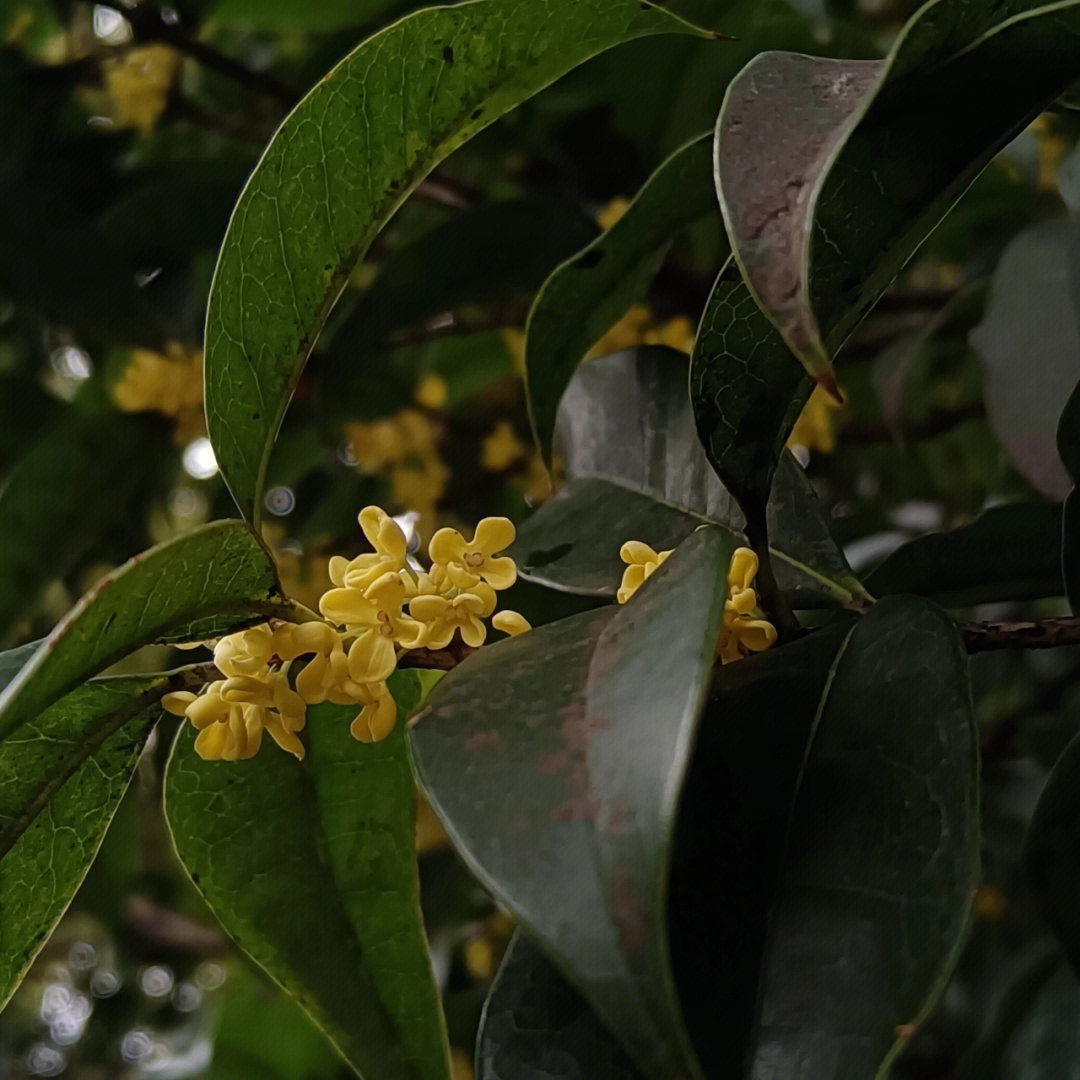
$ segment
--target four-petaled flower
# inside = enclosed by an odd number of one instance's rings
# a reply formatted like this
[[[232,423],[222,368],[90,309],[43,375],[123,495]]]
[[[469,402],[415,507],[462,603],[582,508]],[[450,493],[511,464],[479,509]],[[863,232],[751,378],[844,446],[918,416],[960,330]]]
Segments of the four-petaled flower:
[[[472,591],[462,592],[451,598],[435,594],[422,594],[410,600],[410,613],[425,626],[427,647],[434,649],[444,648],[450,643],[456,631],[460,632],[463,642],[470,647],[479,647],[486,639],[486,627],[482,620],[493,611],[495,602],[494,592],[480,581],[472,585]]]
[[[429,553],[434,571],[445,573],[450,582],[459,589],[468,590],[479,579],[495,590],[507,589],[516,581],[516,566],[512,558],[495,556],[513,543],[517,531],[508,519],[490,517],[483,519],[477,524],[472,541],[467,541],[457,529],[441,528],[430,538]]]

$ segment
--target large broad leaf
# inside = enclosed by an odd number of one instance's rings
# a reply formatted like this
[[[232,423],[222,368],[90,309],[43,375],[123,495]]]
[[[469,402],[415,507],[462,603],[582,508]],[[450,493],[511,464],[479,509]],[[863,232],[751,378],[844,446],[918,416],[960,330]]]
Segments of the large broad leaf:
[[[519,930],[511,942],[485,1004],[476,1047],[477,1080],[641,1080],[638,1072],[577,991]]]
[[[726,570],[735,539],[725,530],[712,526],[690,536],[625,606],[584,613],[487,647],[444,677],[416,719],[411,744],[420,782],[458,849],[487,888],[525,925],[616,1034],[647,1077],[701,1076],[676,1000],[667,939],[665,895],[678,799],[710,680],[726,591]]]
[[[0,696],[0,739],[70,690],[134,649],[200,619],[223,614],[282,614],[284,607],[272,560],[263,546],[243,523],[226,521],[209,525],[143,553],[105,577],[66,615]]]
[[[885,61],[828,60],[775,51],[757,56],[730,85],[717,126],[717,186],[736,253],[752,291],[801,359],[833,350],[880,295],[891,279],[995,153],[1079,75],[1080,5],[1069,1],[1049,4],[1020,0],[980,8],[959,0],[938,0],[925,5],[905,28]]]
[[[384,742],[365,745],[352,739],[347,728],[357,709],[324,705],[310,709],[304,737],[309,753],[302,765],[269,744],[251,761],[232,764],[202,761],[194,752],[194,731],[186,724],[174,746],[166,777],[166,813],[177,853],[229,935],[304,1007],[359,1074],[372,1080],[448,1080],[449,1066],[445,1030],[421,922],[415,854],[415,791],[406,750],[404,717],[420,701],[422,682],[416,671],[395,674],[392,684],[401,712],[397,728]]]
[[[694,430],[686,388],[687,362],[683,354],[660,347],[644,347],[614,354],[583,364],[573,379],[560,407],[556,444],[565,461],[568,480],[563,490],[522,525],[513,552],[523,577],[562,590],[613,598],[624,568],[618,554],[623,541],[642,540],[659,550],[672,548],[706,520],[741,530],[744,519],[707,460]],[[802,468],[788,455],[783,462],[769,508],[770,535],[777,579],[796,606],[845,603],[867,596],[833,542]]]
[[[765,496],[776,455],[809,390],[810,379],[801,368],[784,367],[784,340],[809,367],[819,372],[904,263],[994,154],[1079,74],[1080,6],[1073,2],[1040,5],[1020,0],[986,7],[955,0],[938,0],[925,5],[903,31],[885,61],[835,61],[782,52],[762,53],[730,85],[717,128],[717,185],[744,284],[730,279],[718,283],[707,319],[714,330],[713,345],[694,361],[698,422],[726,483],[740,498]],[[746,306],[752,295],[769,315],[763,320]]]
[[[992,278],[984,319],[970,336],[985,373],[985,399],[989,424],[1014,465],[1041,493],[1062,500],[1073,485],[1060,457],[1055,437],[1064,404],[1080,378],[1080,312],[1077,308],[1078,286],[1071,267],[1080,252],[1080,224],[1056,219],[1035,225],[1018,234],[1005,250]]]
[[[158,705],[162,693],[190,685],[189,673],[181,671],[159,676],[120,677],[89,681],[0,740],[0,939],[0,1008],[9,999],[36,953],[41,949],[87,872],[131,776],[146,739],[160,713]],[[28,659],[26,648],[0,654],[0,685],[9,681],[16,661]]]
[[[310,91],[279,129],[241,195],[224,242],[211,291],[206,328],[206,401],[209,430],[224,477],[246,518],[257,518],[270,447],[305,359],[353,267],[384,223],[431,168],[485,126],[589,57],[620,42],[649,34],[692,31],[688,24],[640,0],[563,0],[544,6],[518,0],[479,0],[470,4],[419,11],[366,40]]]
[[[154,427],[143,418],[116,416],[81,416],[69,410],[60,423],[27,449],[15,468],[0,484],[0,642],[9,634],[16,621],[35,603],[44,584],[67,573],[110,526],[125,522],[136,509],[160,456],[155,453]]]
[[[1048,924],[1061,941],[1073,970],[1080,974],[1080,735],[1071,741],[1055,765],[1036,806],[1025,842],[1024,858],[1029,881]]]
[[[531,421],[542,452],[549,460],[560,400],[585,353],[631,306],[645,296],[679,229],[716,210],[712,178],[711,141],[704,135],[686,144],[669,157],[643,186],[622,217],[613,226],[553,272],[536,297],[528,321],[526,343],[526,381]]]
[[[865,585],[874,596],[904,592],[930,597],[943,604],[960,607],[978,603],[1060,596],[1063,590],[1061,570],[1061,507],[1053,504],[1012,504],[988,509],[970,524],[949,531],[917,537],[894,551],[865,578]]]
[[[792,1080],[859,1080],[880,1075],[904,1043],[903,1033],[926,1016],[941,991],[956,960],[967,923],[971,892],[979,876],[978,767],[976,732],[963,647],[955,624],[929,601],[892,596],[879,602],[852,630],[826,693],[793,812],[765,966],[759,1017],[752,1048],[750,1077]]]

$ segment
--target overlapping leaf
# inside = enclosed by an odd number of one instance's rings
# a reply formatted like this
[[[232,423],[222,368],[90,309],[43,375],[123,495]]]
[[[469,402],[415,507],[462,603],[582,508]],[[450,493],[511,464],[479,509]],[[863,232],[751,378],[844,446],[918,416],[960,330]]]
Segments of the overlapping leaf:
[[[511,942],[487,999],[477,1039],[477,1080],[640,1080],[640,1075],[614,1039],[598,1021],[587,1003],[540,951],[518,931]]]
[[[827,689],[793,812],[772,927],[749,1076],[783,1076],[792,1080],[858,1080],[880,1074],[902,1046],[906,1025],[919,1023],[937,999],[956,960],[968,920],[970,896],[979,876],[978,765],[976,733],[964,651],[954,623],[930,602],[909,596],[883,599],[854,626]]]
[[[125,790],[146,739],[160,713],[158,703],[162,693],[188,685],[185,671],[159,676],[120,677],[89,681],[0,740],[0,912],[0,1008],[10,997],[36,953],[42,947],[85,876]],[[0,686],[10,681],[20,660],[26,662],[33,649],[24,647],[0,655]]]
[[[475,133],[585,59],[620,42],[649,34],[692,31],[689,25],[639,0],[560,0],[554,7],[515,0],[479,0],[475,3],[417,11],[368,39],[327,75],[291,113],[267,149],[240,198],[223,245],[210,296],[206,334],[206,399],[209,430],[223,475],[246,518],[257,518],[270,446],[302,366],[349,273],[387,219],[431,168]]]
[[[909,593],[930,597],[940,603],[957,607],[995,601],[1022,600],[1062,595],[1061,556],[1061,507],[1055,504],[1009,504],[990,508],[970,524],[949,531],[920,536],[901,546],[866,576],[865,585],[875,597],[893,593]]]
[[[526,383],[531,421],[542,453],[550,460],[559,404],[575,370],[590,347],[635,303],[643,300],[678,231],[716,209],[712,178],[710,139],[702,135],[675,151],[648,179],[622,217],[607,230],[553,272],[536,297],[529,317],[526,340]]]
[[[728,531],[712,526],[689,537],[625,607],[586,612],[485,648],[442,679],[416,720],[411,744],[421,784],[459,850],[487,886],[532,931],[649,1076],[701,1076],[681,1018],[672,981],[666,927],[665,893],[678,797],[710,679],[726,590],[726,568],[735,540]]]
[[[995,153],[1079,75],[1080,4],[1015,2],[979,8],[960,0],[933,0],[910,21],[885,61],[827,61],[792,53],[766,52],[754,59],[730,85],[717,127],[717,188],[745,283],[719,282],[708,318],[719,336],[716,346],[694,359],[698,424],[726,483],[738,495],[765,496],[774,458],[810,386],[804,371],[782,371],[783,341],[813,371],[818,373],[905,262]],[[764,323],[745,304],[752,294],[769,317]],[[725,322],[736,324],[724,340]]]
[[[568,480],[561,492],[523,524],[512,552],[525,578],[559,589],[602,597],[613,597],[623,570],[618,551],[625,539],[642,540],[659,550],[673,547],[706,520],[741,529],[744,518],[712,469],[694,432],[686,384],[686,356],[663,347],[643,347],[591,361],[579,370],[567,391],[560,410],[556,444],[565,461]],[[778,580],[797,606],[844,603],[866,595],[831,539],[803,470],[787,455],[768,510]]]
[[[26,665],[0,695],[0,739],[36,715],[75,686],[139,646],[179,630],[197,620],[231,614],[273,614],[281,612],[283,603],[272,560],[264,547],[243,523],[226,521],[211,524],[145,552],[106,576],[64,617]]]
[[[398,672],[392,682],[400,713],[398,728],[382,743],[361,745],[347,731],[357,709],[324,705],[310,709],[304,738],[309,754],[302,764],[267,744],[253,760],[234,764],[202,761],[194,752],[194,732],[187,725],[177,738],[166,774],[166,815],[182,862],[231,937],[300,1003],[331,1039],[358,1074],[371,1080],[449,1080],[449,1064],[445,1030],[421,922],[415,854],[415,791],[406,750],[404,718],[419,702],[424,684],[418,672]]]

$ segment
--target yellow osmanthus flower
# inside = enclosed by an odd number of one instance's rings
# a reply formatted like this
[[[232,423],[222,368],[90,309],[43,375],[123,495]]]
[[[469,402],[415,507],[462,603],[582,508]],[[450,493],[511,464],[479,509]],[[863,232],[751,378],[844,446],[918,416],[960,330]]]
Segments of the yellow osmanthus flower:
[[[483,438],[481,445],[481,465],[486,471],[501,472],[509,468],[522,457],[526,450],[526,446],[518,436],[512,423],[504,419],[498,421],[492,431]]]
[[[760,564],[756,553],[750,548],[738,547],[733,554],[728,574],[728,593],[723,618],[723,628],[718,652],[722,663],[729,663],[743,658],[753,652],[765,651],[777,640],[777,631],[758,606],[756,592],[752,585]]]
[[[777,641],[777,631],[759,607],[753,581],[759,567],[758,557],[750,548],[738,547],[733,554],[728,573],[726,598],[718,654],[722,663],[728,663],[768,648]],[[626,604],[651,574],[672,554],[671,550],[657,551],[641,541],[626,541],[620,550],[620,556],[627,565],[617,596],[618,603]]]
[[[664,345],[688,354],[692,352],[696,336],[696,328],[693,322],[685,315],[678,315],[651,329],[646,330],[643,336],[643,344]]]
[[[623,217],[630,205],[630,200],[623,196],[617,196],[605,205],[596,215],[595,219],[600,228],[606,231]]]
[[[463,535],[454,528],[442,528],[432,536],[429,546],[429,555],[434,568],[444,571],[451,582],[459,588],[468,588],[479,579],[495,590],[507,589],[514,584],[517,574],[513,559],[497,555],[513,543],[517,531],[507,518],[489,517],[481,520],[476,526],[472,541],[466,541]]]
[[[840,407],[831,396],[818,385],[812,392],[789,436],[787,443],[788,448],[802,447],[807,450],[828,454],[835,452],[836,442],[834,413]]]
[[[180,57],[176,50],[165,44],[149,44],[129,49],[120,60],[110,63],[104,71],[105,88],[112,102],[113,120],[120,127],[133,128],[144,135],[152,131],[165,107],[178,70]]]
[[[424,625],[426,642],[430,648],[439,649],[449,645],[457,631],[466,645],[476,648],[483,644],[486,638],[486,626],[482,620],[492,612],[495,602],[494,592],[479,582],[472,587],[473,591],[460,592],[452,598],[434,593],[421,594],[410,601],[410,613]]]
[[[350,678],[357,683],[385,680],[395,668],[397,655],[396,646],[406,649],[416,648],[425,643],[425,629],[421,622],[402,613],[402,606],[406,599],[406,587],[398,573],[388,572],[364,589],[346,587],[329,590],[320,601],[320,612],[333,623],[343,625],[355,637],[348,652],[348,669]]]
[[[194,748],[203,759],[234,761],[252,757],[259,751],[263,732],[267,731],[280,747],[300,759],[304,757],[304,747],[296,733],[304,728],[306,717],[304,703],[289,686],[286,677],[277,672],[268,672],[260,678],[241,677],[211,682],[198,697],[190,692],[177,692],[163,696],[162,706],[174,715],[185,715],[199,733]]]
[[[168,342],[164,354],[145,349],[132,349],[129,361],[121,377],[112,388],[112,396],[119,408],[128,412],[155,411],[175,419],[174,440],[180,444],[205,434],[203,415],[203,354],[201,349],[185,346],[178,342]]]
[[[448,399],[449,387],[444,377],[432,372],[422,377],[415,387],[414,398],[417,403],[425,408],[436,410],[441,409],[445,406]]]
[[[325,619],[296,623],[273,621],[227,635],[214,644],[214,663],[224,678],[207,685],[199,695],[187,691],[166,695],[162,705],[171,712],[187,717],[199,732],[194,748],[204,759],[232,761],[255,756],[265,731],[285,750],[303,759],[305,749],[297,734],[305,727],[307,706],[325,703],[361,706],[350,726],[352,736],[363,743],[385,739],[397,722],[397,705],[386,683],[403,652],[418,648],[445,648],[457,633],[468,646],[480,646],[486,637],[485,619],[496,609],[495,589],[512,585],[517,573],[512,559],[496,555],[514,539],[513,525],[504,518],[488,518],[479,523],[472,542],[451,529],[442,529],[429,572],[419,571],[409,559],[405,535],[396,522],[379,507],[368,506],[357,517],[373,551],[349,560],[335,556],[330,565],[331,587],[319,598],[318,607]],[[530,625],[516,612],[503,611],[493,621],[506,634],[522,633]]]
[[[644,582],[672,553],[672,549],[658,552],[648,545],[639,541],[626,541],[620,549],[620,558],[627,564],[617,594],[618,604],[625,604],[634,595]]]

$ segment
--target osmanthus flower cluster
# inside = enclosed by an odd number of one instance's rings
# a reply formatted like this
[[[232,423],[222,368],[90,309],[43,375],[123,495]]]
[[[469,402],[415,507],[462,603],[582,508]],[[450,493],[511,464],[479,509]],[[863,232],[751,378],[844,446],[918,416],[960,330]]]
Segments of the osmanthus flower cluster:
[[[518,574],[513,559],[499,554],[514,541],[515,529],[506,518],[486,518],[478,523],[471,541],[450,527],[438,530],[429,543],[430,568],[420,571],[410,559],[406,538],[398,524],[379,507],[369,506],[358,515],[361,527],[373,550],[349,560],[337,555],[329,561],[332,586],[318,602],[323,619],[300,623],[270,622],[223,637],[214,646],[214,663],[224,678],[207,685],[200,694],[180,692],[165,696],[163,706],[173,714],[186,716],[199,732],[194,748],[204,759],[235,760],[253,757],[266,733],[283,749],[302,760],[305,747],[297,734],[305,727],[307,706],[327,702],[360,706],[349,731],[362,742],[380,741],[394,729],[398,709],[386,683],[404,652],[422,648],[435,650],[446,648],[457,634],[468,647],[480,647],[487,637],[486,618],[499,630],[512,636],[530,629],[527,621],[515,611],[496,612],[496,592],[512,586]]]
[[[718,655],[722,663],[726,664],[771,647],[777,639],[777,631],[759,607],[753,582],[759,567],[758,557],[752,549],[740,546],[733,554],[727,577],[728,591],[724,609],[722,633],[718,647]],[[617,595],[618,604],[626,604],[646,580],[672,554],[672,550],[657,551],[641,541],[627,541],[620,550],[620,558],[627,564]]]
[[[203,415],[203,351],[174,341],[166,344],[164,353],[137,348],[131,350],[130,359],[121,376],[112,389],[113,400],[124,412],[156,411],[175,420],[174,439],[179,444],[205,434]]]

